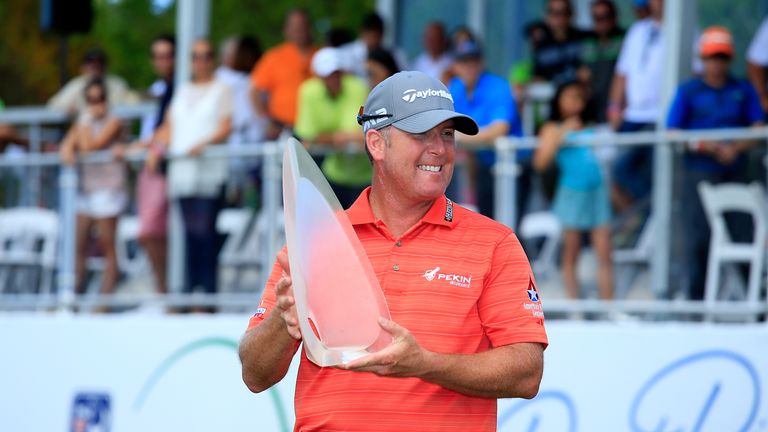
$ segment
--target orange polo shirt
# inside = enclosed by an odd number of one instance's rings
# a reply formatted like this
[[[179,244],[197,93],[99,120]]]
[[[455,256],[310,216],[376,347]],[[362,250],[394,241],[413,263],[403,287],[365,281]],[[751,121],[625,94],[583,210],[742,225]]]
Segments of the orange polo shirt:
[[[298,89],[305,80],[311,77],[311,59],[317,48],[312,48],[309,55],[303,55],[296,45],[285,41],[280,45],[268,50],[254,68],[251,74],[251,85],[258,89],[269,93],[268,107],[269,115],[283,123],[292,127],[295,123],[297,112]]]
[[[548,345],[542,309],[529,263],[515,235],[508,227],[454,204],[444,197],[437,200],[419,223],[399,238],[394,238],[382,221],[375,218],[368,202],[369,187],[346,212],[371,262],[386,298],[393,321],[408,329],[422,347],[435,352],[472,354],[508,344],[531,342]],[[468,396],[416,378],[379,377],[374,374],[319,367],[309,361],[302,350],[295,395],[296,431],[344,430],[365,431],[496,431],[497,400]],[[277,263],[269,279],[257,314],[250,320],[249,329],[259,324],[275,304],[274,286],[282,273]]]

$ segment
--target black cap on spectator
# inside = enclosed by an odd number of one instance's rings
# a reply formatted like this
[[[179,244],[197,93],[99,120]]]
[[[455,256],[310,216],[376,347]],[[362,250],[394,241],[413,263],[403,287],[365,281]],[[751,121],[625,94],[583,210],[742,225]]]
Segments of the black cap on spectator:
[[[378,14],[374,12],[370,12],[363,17],[362,24],[362,30],[368,30],[377,31],[383,34],[384,32],[384,23],[382,19]]]
[[[457,61],[475,60],[479,60],[483,58],[483,52],[481,48],[477,42],[467,40],[458,45],[455,51],[454,56]]]
[[[99,48],[94,47],[88,50],[83,57],[82,64],[97,63],[103,66],[107,65],[107,57],[104,51]]]

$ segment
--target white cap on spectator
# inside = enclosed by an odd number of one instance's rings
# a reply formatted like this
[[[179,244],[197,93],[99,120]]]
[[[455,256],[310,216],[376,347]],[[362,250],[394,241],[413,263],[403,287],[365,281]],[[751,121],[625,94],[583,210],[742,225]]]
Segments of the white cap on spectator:
[[[316,52],[312,60],[312,68],[314,73],[319,77],[324,78],[336,71],[343,70],[343,62],[342,55],[339,49],[330,47],[320,49]]]

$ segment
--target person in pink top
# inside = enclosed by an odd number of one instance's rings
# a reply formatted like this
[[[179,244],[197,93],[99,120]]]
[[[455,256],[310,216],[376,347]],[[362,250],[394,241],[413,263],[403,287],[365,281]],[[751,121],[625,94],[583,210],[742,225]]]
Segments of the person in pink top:
[[[97,163],[84,163],[80,165],[77,208],[76,249],[76,292],[82,294],[85,269],[86,252],[90,235],[95,225],[98,240],[105,258],[105,265],[102,282],[101,293],[112,294],[117,281],[118,273],[115,244],[117,218],[124,211],[129,200],[126,188],[126,166],[122,162],[110,161]],[[122,124],[119,119],[111,114],[107,102],[107,90],[103,80],[97,79],[87,83],[84,91],[87,109],[82,112],[75,123],[68,132],[60,146],[60,156],[64,164],[73,165],[78,161],[78,157],[110,148],[115,145],[122,132]]]

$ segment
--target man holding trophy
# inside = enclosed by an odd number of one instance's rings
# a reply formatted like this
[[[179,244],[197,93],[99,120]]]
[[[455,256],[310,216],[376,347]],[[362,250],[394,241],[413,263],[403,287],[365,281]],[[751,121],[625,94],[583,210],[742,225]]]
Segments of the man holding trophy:
[[[496,431],[496,398],[532,398],[537,394],[543,371],[543,352],[548,344],[541,304],[531,268],[516,236],[510,228],[455,204],[443,195],[454,171],[455,133],[474,135],[479,130],[474,120],[454,111],[452,96],[442,83],[420,72],[406,71],[393,75],[372,89],[358,116],[373,169],[372,182],[346,213],[367,255],[387,303],[391,319],[379,318],[379,326],[392,337],[392,343],[382,349],[330,367],[321,367],[310,361],[302,349],[296,389],[296,430],[385,430]],[[283,379],[302,341],[288,257],[284,249],[278,256],[259,308],[240,344],[244,383],[254,392],[262,392]],[[345,263],[327,271],[344,272]]]

